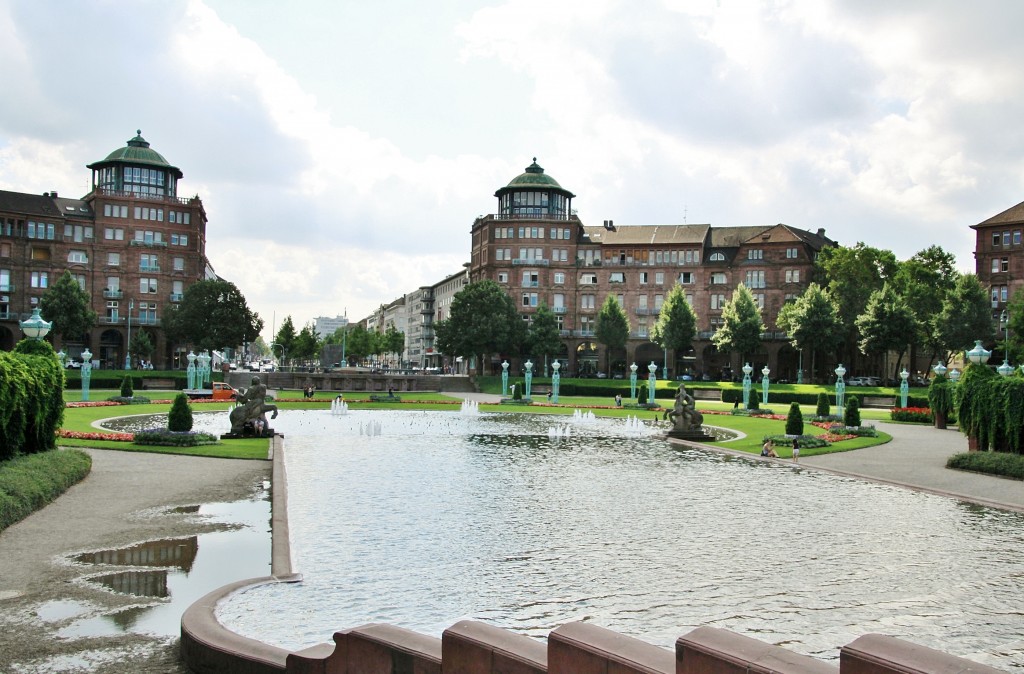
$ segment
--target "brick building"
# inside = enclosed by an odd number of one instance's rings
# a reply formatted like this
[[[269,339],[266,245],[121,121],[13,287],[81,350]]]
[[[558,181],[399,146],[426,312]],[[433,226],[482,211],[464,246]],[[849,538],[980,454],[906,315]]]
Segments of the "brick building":
[[[750,358],[758,371],[767,363],[774,379],[796,380],[801,357],[774,323],[783,303],[800,295],[810,282],[816,256],[823,247],[836,245],[822,229],[812,232],[785,225],[716,228],[706,224],[617,226],[610,220],[597,227],[583,224],[570,206],[575,195],[563,188],[534,161],[524,172],[496,192],[498,213],[476,218],[471,230],[472,244],[469,273],[471,282],[489,278],[505,287],[526,321],[542,302],[555,312],[564,341],[559,358],[567,374],[589,374],[604,370],[604,347],[593,338],[597,315],[608,294],[615,294],[630,320],[630,338],[623,353],[612,353],[612,371],[622,374],[633,361],[643,367],[654,361],[660,377],[666,358],[670,377],[686,373],[716,378],[733,376],[741,365],[738,354],[720,354],[710,340],[721,321],[722,309],[740,282],[750,288],[761,309],[766,331],[762,336],[762,350]],[[689,353],[666,353],[648,339],[665,297],[675,283],[681,283],[698,317],[697,337]],[[494,371],[500,359],[497,355],[489,370]]]
[[[152,360],[158,369],[180,366],[181,353],[175,353],[165,339],[159,323],[164,308],[180,300],[188,285],[213,275],[205,255],[207,217],[199,196],[180,198],[177,187],[183,171],[169,164],[140,134],[89,167],[92,171],[91,191],[80,199],[66,198],[53,191],[38,195],[0,191],[0,348],[9,349],[22,337],[18,321],[27,318],[50,286],[68,269],[90,297],[98,318],[96,326],[83,336],[65,335],[57,346],[76,359],[87,346],[101,368],[124,368],[131,331],[145,330],[156,347]]]
[[[1024,286],[1024,243],[1021,236],[1024,231],[1024,203],[1020,203],[972,227],[976,232],[975,256],[976,262],[976,275],[983,286],[989,289],[993,318],[997,322],[1001,314],[1016,292]]]

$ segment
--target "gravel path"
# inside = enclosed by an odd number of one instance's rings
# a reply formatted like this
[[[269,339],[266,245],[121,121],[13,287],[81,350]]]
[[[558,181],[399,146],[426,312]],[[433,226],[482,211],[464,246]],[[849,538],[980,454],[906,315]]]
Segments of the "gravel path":
[[[135,634],[112,637],[60,640],[54,636],[63,623],[43,621],[40,609],[59,601],[83,602],[95,608],[95,613],[104,613],[138,603],[138,598],[115,594],[72,581],[84,574],[83,570],[61,562],[68,553],[121,547],[141,541],[206,533],[217,528],[183,514],[165,513],[163,507],[237,501],[248,497],[270,477],[271,462],[218,459],[89,449],[94,462],[89,476],[48,506],[0,533],[0,672],[98,672],[104,674],[148,672],[186,672],[178,661],[177,640],[165,641]]]

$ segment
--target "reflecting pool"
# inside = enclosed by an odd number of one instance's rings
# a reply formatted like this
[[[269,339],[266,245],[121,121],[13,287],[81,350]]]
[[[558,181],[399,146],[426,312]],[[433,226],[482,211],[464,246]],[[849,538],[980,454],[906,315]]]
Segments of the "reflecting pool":
[[[671,649],[678,636],[699,625],[717,626],[824,659],[837,659],[839,647],[870,631],[888,634],[1009,670],[1024,668],[1024,544],[1024,515],[981,507],[941,497],[785,465],[673,447],[660,438],[627,429],[621,420],[592,420],[551,436],[551,417],[506,414],[470,416],[452,412],[378,411],[331,415],[329,411],[285,411],[273,423],[285,435],[293,561],[304,582],[260,587],[229,598],[219,606],[218,619],[235,632],[292,650],[328,640],[335,630],[381,621],[436,636],[460,619],[475,619],[540,638],[567,621],[585,620]]]

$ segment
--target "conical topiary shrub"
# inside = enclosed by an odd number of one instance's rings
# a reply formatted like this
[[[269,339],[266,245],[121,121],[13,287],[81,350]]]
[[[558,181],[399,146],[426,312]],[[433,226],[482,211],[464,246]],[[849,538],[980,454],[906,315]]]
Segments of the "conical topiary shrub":
[[[133,397],[133,381],[131,375],[127,375],[123,377],[121,384],[120,393],[121,397],[128,398]]]
[[[830,408],[828,395],[824,392],[820,392],[817,397],[816,412],[816,416],[821,417],[829,416]]]
[[[523,396],[522,390],[526,384],[518,384],[514,386],[513,400],[521,400]]]
[[[760,401],[758,396],[752,390],[748,398],[749,402],[748,409],[751,410],[758,410],[760,406]]]
[[[648,386],[640,386],[638,389],[637,404],[640,406],[645,406],[648,401]]]
[[[797,402],[792,402],[787,416],[785,430],[787,435],[795,436],[799,436],[803,434],[803,428],[804,424],[801,410]]]
[[[168,429],[173,432],[187,432],[193,429],[193,419],[192,412],[187,395],[183,393],[179,393],[175,398],[168,415]]]
[[[855,396],[851,396],[846,403],[844,414],[844,424],[848,427],[859,427],[861,424],[859,409],[859,399]]]

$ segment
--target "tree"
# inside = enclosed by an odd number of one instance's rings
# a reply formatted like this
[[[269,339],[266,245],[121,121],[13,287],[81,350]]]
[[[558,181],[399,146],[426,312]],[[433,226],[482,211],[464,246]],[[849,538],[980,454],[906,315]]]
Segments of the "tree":
[[[308,322],[298,334],[293,344],[291,353],[294,358],[306,361],[313,359],[317,356],[320,348],[320,342],[313,324]]]
[[[525,328],[512,300],[500,285],[490,279],[469,283],[453,297],[449,318],[435,324],[435,343],[441,352],[450,355],[467,357],[478,356],[477,372],[482,374],[487,354],[517,351],[525,338]]]
[[[697,316],[692,307],[687,300],[682,286],[677,283],[668,294],[663,303],[657,320],[651,331],[651,340],[664,349],[673,349],[678,356],[686,352],[691,346],[696,333]]]
[[[859,338],[855,320],[863,313],[872,292],[880,289],[885,282],[893,279],[898,268],[898,262],[891,251],[872,248],[859,241],[854,247],[827,247],[820,252],[817,263],[823,274],[830,297],[835,304],[842,327],[840,347],[848,355],[847,362],[852,362]]]
[[[193,426],[193,417],[188,397],[185,393],[180,393],[175,397],[168,415],[168,430],[175,432],[187,432],[192,430]]]
[[[811,283],[805,291],[785,313],[786,328],[795,348],[811,351],[811,375],[813,379],[815,368],[815,358],[819,351],[829,352],[835,349],[841,341],[842,324],[837,314],[835,305],[831,302],[827,293],[816,283]]]
[[[129,354],[133,356],[137,359],[146,360],[150,360],[152,354],[155,348],[152,339],[147,331],[140,329],[133,333],[131,341],[129,343]]]
[[[527,345],[528,352],[535,357],[545,357],[554,355],[561,350],[562,344],[555,314],[547,307],[546,303],[541,302],[528,328]]]
[[[936,324],[939,342],[947,352],[944,362],[948,361],[948,352],[967,350],[971,348],[975,340],[990,341],[993,335],[993,328],[990,305],[986,290],[974,274],[964,274],[956,282],[953,289],[944,302]]]
[[[376,353],[395,353],[400,360],[405,350],[405,333],[397,329],[393,324],[389,324],[384,334],[379,336],[378,345]]]
[[[785,428],[786,435],[799,436],[803,434],[804,423],[802,413],[798,402],[793,401],[790,406],[790,409],[787,416]]]
[[[1008,339],[1011,353],[1006,356],[1011,362],[1021,362],[1024,343],[1024,289],[1018,289],[1011,299],[1006,308],[1008,322],[1002,325],[1004,329],[1010,331],[996,336],[998,338]]]
[[[740,353],[741,359],[745,361],[747,354],[757,350],[761,343],[760,335],[766,329],[762,321],[761,313],[750,290],[742,283],[737,286],[732,296],[722,309],[723,325],[713,334],[712,341],[720,351],[735,351]]]
[[[274,338],[274,342],[270,345],[272,352],[276,355],[280,354],[281,361],[284,361],[289,355],[294,353],[294,348],[296,340],[298,336],[293,323],[292,317],[288,314],[285,318],[282,324]]]
[[[361,325],[348,328],[345,344],[346,357],[350,362],[354,361],[361,361],[365,359],[370,355],[378,352],[377,340],[379,334],[374,331],[368,331]],[[341,332],[345,328],[339,328],[336,332]]]
[[[197,282],[187,288],[178,306],[172,305],[165,311],[162,324],[169,341],[188,344],[196,351],[210,351],[228,347],[234,347],[257,339],[263,327],[263,320],[248,307],[244,296],[233,283],[219,279],[211,279]]]
[[[942,309],[943,302],[953,289],[960,274],[956,269],[955,256],[938,246],[933,245],[917,253],[913,257],[899,265],[894,284],[895,289],[915,315],[918,326],[918,338],[913,342],[925,347],[933,358],[939,356],[943,349],[939,335],[938,317]]]
[[[609,294],[597,316],[595,328],[595,339],[606,346],[606,369],[610,372],[610,365],[611,353],[613,349],[621,349],[625,347],[629,334],[630,327],[628,318],[624,310],[614,295]]]
[[[864,313],[857,318],[856,325],[861,336],[859,347],[863,354],[875,354],[884,356],[890,351],[897,351],[896,369],[892,379],[896,378],[902,356],[918,332],[918,322],[913,312],[889,284],[885,284],[881,290],[872,293]]]
[[[65,271],[40,300],[40,313],[47,320],[52,322],[51,333],[61,336],[61,341],[67,339],[77,340],[96,324],[96,312],[90,308],[90,297],[81,287],[69,271]]]

